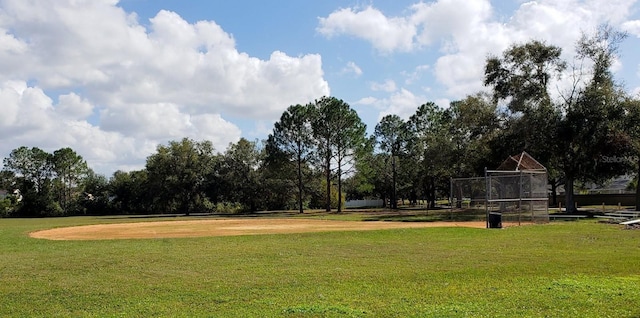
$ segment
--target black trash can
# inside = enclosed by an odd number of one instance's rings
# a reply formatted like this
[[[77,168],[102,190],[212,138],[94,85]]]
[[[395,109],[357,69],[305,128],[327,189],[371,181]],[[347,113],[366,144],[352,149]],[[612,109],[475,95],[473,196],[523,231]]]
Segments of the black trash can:
[[[488,224],[489,222],[489,228],[502,228],[502,226],[501,221],[502,217],[501,213],[494,212],[490,212],[489,215],[489,219]]]

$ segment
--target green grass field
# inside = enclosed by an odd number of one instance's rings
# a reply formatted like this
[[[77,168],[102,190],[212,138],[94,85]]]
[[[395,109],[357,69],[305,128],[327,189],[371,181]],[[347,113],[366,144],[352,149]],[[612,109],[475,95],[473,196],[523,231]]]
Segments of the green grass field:
[[[438,228],[250,236],[169,239],[81,241],[48,241],[28,238],[28,232],[39,229],[73,225],[125,221],[121,219],[81,217],[53,219],[0,219],[0,316],[5,317],[326,317],[640,317],[640,231],[587,221],[565,222],[502,229]]]

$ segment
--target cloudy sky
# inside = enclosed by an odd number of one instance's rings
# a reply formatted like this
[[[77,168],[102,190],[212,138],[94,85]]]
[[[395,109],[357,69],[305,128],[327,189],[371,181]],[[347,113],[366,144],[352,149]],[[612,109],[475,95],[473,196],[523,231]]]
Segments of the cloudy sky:
[[[19,146],[38,147],[50,151],[69,146],[84,157],[95,171],[109,176],[116,170],[140,169],[158,144],[187,137],[197,140],[211,140],[218,151],[224,151],[229,143],[244,137],[252,140],[266,138],[274,122],[289,105],[307,103],[325,95],[343,99],[356,109],[371,131],[381,117],[392,112],[406,118],[421,104],[431,101],[443,106],[481,90],[484,62],[489,54],[499,54],[511,44],[536,39],[564,48],[566,60],[572,60],[574,43],[583,31],[593,31],[598,24],[607,23],[630,34],[622,46],[621,57],[615,67],[616,74],[630,93],[640,93],[640,4],[634,0],[566,0],[512,1],[464,0],[413,1],[337,0],[310,1],[290,0],[183,1],[177,0],[0,0],[0,158]]]

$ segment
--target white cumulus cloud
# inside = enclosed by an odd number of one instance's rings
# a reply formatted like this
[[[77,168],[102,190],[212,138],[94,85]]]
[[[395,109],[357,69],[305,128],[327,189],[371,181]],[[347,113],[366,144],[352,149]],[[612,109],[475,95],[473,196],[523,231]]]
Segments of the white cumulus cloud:
[[[382,119],[385,115],[393,114],[397,115],[406,120],[412,115],[414,114],[418,106],[428,101],[425,96],[417,95],[405,88],[401,88],[401,89],[393,93],[387,98],[381,98],[367,97],[360,100],[355,103],[357,105],[371,106],[378,110],[379,109],[378,120]]]
[[[622,29],[629,33],[630,34],[640,38],[640,20],[631,20],[633,21],[628,21],[622,24]]]
[[[416,26],[404,17],[387,17],[379,10],[370,6],[362,10],[357,10],[350,8],[341,9],[334,12],[325,18],[319,18],[319,23],[318,32],[328,37],[344,34],[352,35],[370,41],[375,48],[384,52],[392,52],[397,50],[408,51],[412,49],[413,45],[413,38],[416,33]]]
[[[382,55],[406,56],[418,52],[429,52],[432,60],[425,60],[431,68],[416,65],[414,70],[408,70],[401,73],[406,85],[417,85],[429,79],[421,75],[427,68],[431,71],[438,84],[442,86],[440,96],[433,96],[432,100],[456,100],[483,90],[484,65],[488,56],[499,55],[512,44],[522,43],[532,40],[540,40],[563,48],[564,60],[573,61],[575,44],[582,34],[593,32],[599,25],[606,23],[640,37],[640,22],[629,19],[637,9],[637,0],[553,0],[521,1],[518,7],[508,16],[501,16],[496,13],[496,7],[503,5],[497,1],[438,0],[419,2],[406,8],[401,15],[388,15],[373,6],[363,8],[343,8],[319,19],[318,32],[329,39],[340,36],[350,36],[366,41]],[[388,100],[409,95],[393,91]],[[618,60],[614,70],[636,65],[622,65]],[[381,111],[385,113],[398,107],[391,107]],[[433,86],[425,85],[431,94]]]
[[[188,22],[175,12],[161,10],[148,21],[141,22],[135,13],[125,12],[115,0],[62,0],[56,1],[28,0],[1,0],[0,5],[0,130],[0,157],[20,146],[36,146],[51,151],[61,147],[71,147],[88,160],[97,171],[109,174],[115,170],[143,166],[145,158],[155,150],[157,144],[185,137],[211,140],[220,152],[241,136],[240,127],[225,118],[232,117],[244,120],[275,120],[289,105],[307,102],[330,93],[328,83],[323,79],[322,60],[318,54],[291,55],[275,50],[268,59],[257,58],[237,50],[235,39],[214,21]]]
[[[381,83],[379,83],[375,82],[371,83],[371,90],[376,91],[393,92],[397,90],[397,87],[395,81],[389,79],[385,81]]]
[[[362,69],[354,62],[353,61],[349,61],[346,66],[342,69],[342,73],[345,74],[353,74],[357,77],[362,75],[363,73]]]

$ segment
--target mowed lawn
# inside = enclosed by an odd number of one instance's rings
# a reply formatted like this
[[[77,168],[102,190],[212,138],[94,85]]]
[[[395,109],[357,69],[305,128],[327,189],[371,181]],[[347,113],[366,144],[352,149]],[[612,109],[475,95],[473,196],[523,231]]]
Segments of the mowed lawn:
[[[279,317],[640,317],[640,230],[624,230],[617,226],[587,221],[551,223],[502,229],[436,228],[223,237],[84,241],[51,241],[28,238],[29,231],[54,227],[111,222],[116,219],[81,217],[52,219],[0,219],[0,316],[5,317]]]

